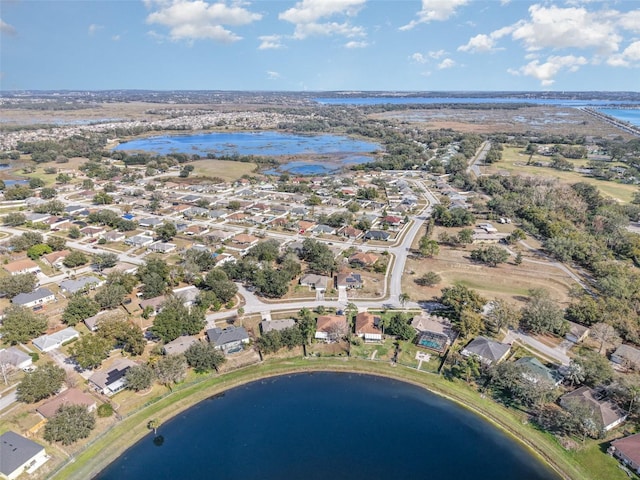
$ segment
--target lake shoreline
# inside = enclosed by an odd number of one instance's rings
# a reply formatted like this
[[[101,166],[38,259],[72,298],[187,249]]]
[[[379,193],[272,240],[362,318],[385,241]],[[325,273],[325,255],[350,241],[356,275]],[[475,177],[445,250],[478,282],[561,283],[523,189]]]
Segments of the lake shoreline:
[[[457,404],[488,421],[523,446],[564,479],[584,479],[588,478],[578,465],[561,456],[548,437],[531,427],[527,427],[506,415],[508,411],[491,400],[483,407],[474,402],[474,397],[482,398],[475,392],[456,391],[456,384],[441,377],[396,366],[352,359],[309,359],[297,357],[292,359],[271,360],[218,376],[206,376],[191,384],[175,386],[174,390],[163,397],[157,397],[144,407],[125,418],[95,439],[71,460],[62,465],[50,478],[86,479],[94,477],[141,439],[150,434],[146,424],[153,418],[164,422],[199,402],[233,388],[266,378],[298,373],[326,371],[376,375],[416,385]]]

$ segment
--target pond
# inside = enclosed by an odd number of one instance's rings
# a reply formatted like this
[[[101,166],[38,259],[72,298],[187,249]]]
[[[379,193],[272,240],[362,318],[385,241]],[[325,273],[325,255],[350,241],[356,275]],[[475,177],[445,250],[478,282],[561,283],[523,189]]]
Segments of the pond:
[[[151,432],[95,478],[102,480],[185,478],[194,479],[333,479],[415,479],[498,480],[557,480],[558,476],[513,439],[472,413],[417,386],[386,378],[346,373],[306,373],[267,379],[236,388],[202,402],[160,426],[156,438]]]

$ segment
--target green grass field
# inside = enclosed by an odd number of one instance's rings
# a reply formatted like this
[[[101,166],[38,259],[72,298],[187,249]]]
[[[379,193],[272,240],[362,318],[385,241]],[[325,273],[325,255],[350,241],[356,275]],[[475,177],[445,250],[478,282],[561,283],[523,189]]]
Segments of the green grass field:
[[[239,179],[244,175],[253,173],[257,165],[253,163],[238,162],[222,160],[214,160],[205,159],[189,163],[195,168],[191,175],[193,177],[203,176],[210,177],[218,177],[223,179],[226,181],[233,181]]]
[[[522,148],[512,147],[505,147],[503,151],[503,157],[501,161],[495,163],[488,167],[481,167],[482,173],[495,173],[499,171],[507,171],[513,174],[522,174],[555,178],[564,183],[571,183],[584,182],[596,186],[604,195],[626,203],[630,202],[634,193],[638,190],[637,186],[618,183],[611,181],[604,181],[575,172],[569,172],[557,170],[549,167],[539,167],[526,164],[529,159],[529,155],[525,154]],[[531,162],[550,162],[551,158],[541,155],[534,155]],[[587,161],[579,160],[573,162],[578,166],[584,166]]]

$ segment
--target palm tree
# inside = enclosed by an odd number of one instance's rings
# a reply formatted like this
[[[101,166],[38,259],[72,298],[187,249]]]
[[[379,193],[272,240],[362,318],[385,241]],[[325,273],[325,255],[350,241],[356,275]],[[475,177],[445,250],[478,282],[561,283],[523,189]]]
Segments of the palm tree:
[[[155,436],[157,433],[157,429],[158,429],[160,425],[160,421],[156,419],[153,419],[148,422],[148,428],[153,430]]]
[[[567,372],[566,378],[570,380],[572,387],[576,383],[581,383],[585,378],[583,367],[579,364],[573,361],[571,361],[568,367]]]
[[[410,298],[409,294],[405,293],[401,293],[399,296],[399,300],[402,306],[404,307],[406,304],[410,299]]]

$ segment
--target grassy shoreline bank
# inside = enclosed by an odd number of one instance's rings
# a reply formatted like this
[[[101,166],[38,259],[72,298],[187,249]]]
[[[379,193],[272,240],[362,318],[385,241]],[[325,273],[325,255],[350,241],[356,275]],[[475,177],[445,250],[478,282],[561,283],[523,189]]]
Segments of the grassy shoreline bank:
[[[479,415],[518,441],[565,479],[595,479],[592,472],[584,470],[551,436],[524,424],[507,409],[489,399],[483,398],[465,385],[404,367],[355,359],[320,358],[308,359],[299,357],[290,359],[274,359],[215,377],[208,376],[196,383],[177,388],[168,395],[150,400],[146,406],[125,418],[97,438],[73,458],[69,459],[62,467],[52,474],[51,478],[80,479],[92,478],[139,440],[150,433],[146,423],[152,418],[165,421],[201,401],[229,389],[264,378],[275,376],[316,371],[350,372],[383,376],[414,384],[446,398]]]

